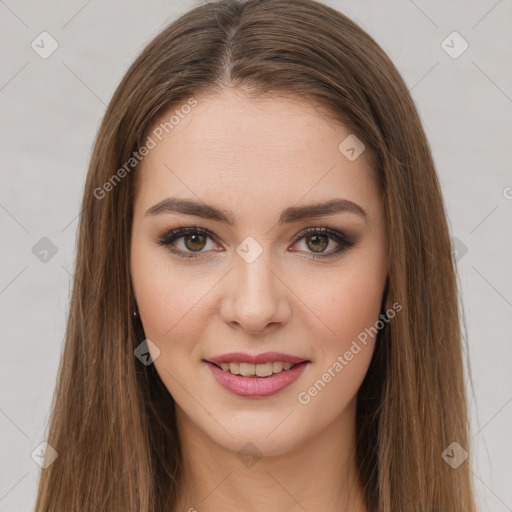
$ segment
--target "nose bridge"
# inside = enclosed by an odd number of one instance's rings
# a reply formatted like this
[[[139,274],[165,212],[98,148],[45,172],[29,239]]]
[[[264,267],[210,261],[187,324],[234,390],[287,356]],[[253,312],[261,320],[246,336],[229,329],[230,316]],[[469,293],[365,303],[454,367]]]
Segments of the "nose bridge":
[[[248,246],[250,251],[247,258],[242,253],[235,265],[236,285],[237,291],[239,296],[244,302],[252,307],[259,308],[263,306],[270,300],[275,300],[276,287],[275,276],[271,269],[272,261],[271,252],[268,248],[262,249],[256,253],[256,248]],[[244,249],[242,243],[238,252]]]
[[[279,323],[287,321],[288,311],[286,296],[286,288],[278,277],[272,259],[271,250],[255,244],[252,239],[239,245],[234,264],[231,281],[232,285],[229,289],[229,297],[225,297],[231,306],[223,319],[227,322],[235,322],[244,326],[247,330],[258,331],[264,329],[267,324],[275,322]]]

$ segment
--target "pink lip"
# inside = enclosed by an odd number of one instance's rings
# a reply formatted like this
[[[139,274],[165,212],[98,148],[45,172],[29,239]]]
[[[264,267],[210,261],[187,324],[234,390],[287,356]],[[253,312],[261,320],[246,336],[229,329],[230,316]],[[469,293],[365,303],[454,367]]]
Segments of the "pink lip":
[[[279,352],[267,352],[255,355],[239,352],[234,352],[232,353],[227,353],[216,357],[210,358],[206,361],[218,364],[225,362],[238,362],[256,364],[276,361],[296,363],[307,361],[306,359]]]
[[[297,380],[310,362],[302,360],[290,369],[267,377],[259,377],[255,376],[247,377],[232,374],[219,368],[210,362],[205,361],[218,383],[227,390],[239,396],[248,397],[262,397],[275,394],[287,387]],[[240,359],[230,359],[231,362],[240,361]],[[273,359],[282,361],[284,359]],[[265,355],[263,353],[260,358]]]

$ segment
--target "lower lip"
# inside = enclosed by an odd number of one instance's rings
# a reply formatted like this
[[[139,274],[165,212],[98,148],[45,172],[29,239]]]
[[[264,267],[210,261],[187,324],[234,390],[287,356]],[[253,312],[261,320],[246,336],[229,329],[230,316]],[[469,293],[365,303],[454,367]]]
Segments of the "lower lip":
[[[266,377],[259,377],[255,376],[247,377],[232,374],[219,368],[212,363],[207,362],[208,366],[219,384],[229,391],[237,395],[247,397],[260,397],[269,396],[277,393],[290,385],[297,380],[310,362],[304,362],[294,365],[291,369]]]

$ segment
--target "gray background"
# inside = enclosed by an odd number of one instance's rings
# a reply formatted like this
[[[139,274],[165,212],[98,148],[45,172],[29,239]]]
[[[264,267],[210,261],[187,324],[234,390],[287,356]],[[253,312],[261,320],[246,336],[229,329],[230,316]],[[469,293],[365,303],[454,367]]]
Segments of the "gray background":
[[[0,223],[2,246],[0,265],[1,357],[0,384],[0,512],[32,511],[40,468],[30,456],[44,438],[64,334],[74,257],[78,211],[92,143],[107,103],[127,68],[148,41],[177,16],[200,2],[186,1],[68,1],[0,0],[0,173]],[[450,228],[458,250],[460,283],[467,323],[474,392],[469,387],[475,461],[473,469],[482,511],[512,511],[512,404],[511,349],[512,290],[511,253],[512,185],[511,160],[512,122],[512,2],[508,0],[455,1],[399,0],[374,1],[332,0],[326,3],[350,16],[375,38],[400,69],[418,106],[433,151],[449,215]],[[43,30],[49,32],[60,46],[45,60],[30,46]],[[456,59],[447,54],[441,43],[455,30],[468,42],[469,48]],[[44,261],[31,250],[44,236],[51,240],[58,252]],[[447,39],[455,52],[461,48],[459,41]]]

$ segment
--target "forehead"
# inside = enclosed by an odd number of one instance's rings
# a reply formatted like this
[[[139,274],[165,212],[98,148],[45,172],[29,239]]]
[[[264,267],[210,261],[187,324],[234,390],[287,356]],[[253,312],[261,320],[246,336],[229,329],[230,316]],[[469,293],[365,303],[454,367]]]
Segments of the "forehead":
[[[141,163],[138,196],[143,196],[144,202],[161,200],[167,194],[204,198],[208,197],[212,203],[218,194],[232,203],[244,198],[253,200],[252,206],[279,203],[295,203],[303,197],[309,202],[339,197],[366,203],[377,203],[379,197],[368,152],[364,150],[358,158],[351,160],[340,150],[340,144],[354,136],[344,125],[333,120],[321,106],[295,97],[277,95],[263,98],[249,98],[235,89],[223,89],[219,94],[194,97],[196,104],[191,108],[176,105],[159,116],[148,132],[156,144]]]
[[[221,92],[195,97],[196,105],[192,108],[187,107],[187,99],[162,113],[153,126],[153,130],[160,128],[161,138],[183,149],[200,150],[204,148],[227,157],[241,157],[246,158],[257,151],[259,161],[267,156],[269,161],[279,155],[298,155],[321,147],[321,139],[326,139],[325,144],[332,143],[341,136],[351,133],[340,123],[335,121],[326,108],[309,100],[305,100],[290,94],[278,94],[251,99],[239,90],[223,88]]]

